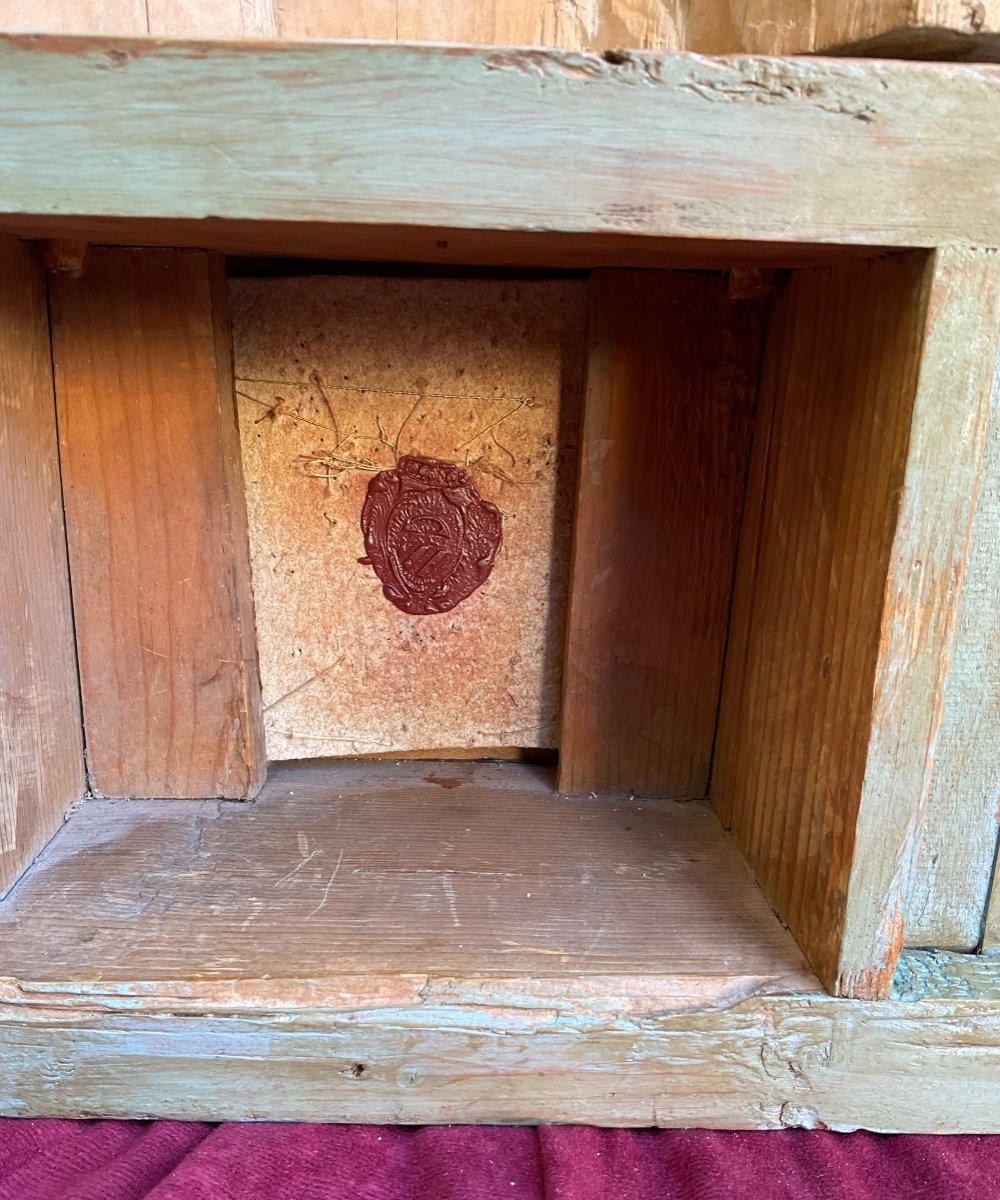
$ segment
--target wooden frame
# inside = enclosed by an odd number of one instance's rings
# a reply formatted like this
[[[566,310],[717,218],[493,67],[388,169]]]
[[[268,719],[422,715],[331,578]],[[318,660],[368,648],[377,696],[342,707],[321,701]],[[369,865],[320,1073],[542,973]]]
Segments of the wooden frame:
[[[92,963],[95,979],[33,966],[23,931],[42,918],[29,881],[14,894],[0,1035],[17,1113],[314,1116],[330,1119],[560,1120],[974,1130],[996,1128],[997,982],[989,965],[921,958],[901,955],[910,884],[933,794],[956,743],[940,733],[951,664],[979,633],[957,620],[967,563],[995,533],[979,508],[1000,371],[1000,198],[995,187],[1000,126],[997,68],[414,47],[205,45],[22,36],[0,39],[0,229],[9,261],[24,262],[13,236],[181,247],[218,251],[511,264],[796,269],[780,280],[769,324],[712,783],[718,811],[816,972],[735,973],[725,955],[706,977],[685,964],[652,975],[638,958],[613,978],[570,956],[564,971],[476,971],[474,943],[459,975],[399,968],[269,978],[266,968],[179,978]],[[222,701],[237,704],[245,748],[257,737],[248,574],[237,477],[218,506],[234,617],[220,633],[243,680]],[[232,435],[226,361],[217,347],[205,353],[203,404],[192,409],[225,454]],[[622,336],[597,320],[587,421],[632,384],[600,340]],[[251,795],[259,781],[259,754],[241,753],[235,783],[181,784],[181,795]],[[916,1036],[935,1100],[914,1105],[897,1048]],[[759,600],[780,587],[785,555],[809,586],[772,622]],[[58,839],[36,870],[78,861],[77,887],[90,877],[82,843]],[[790,682],[801,667],[817,671],[791,712],[771,683],[775,661]],[[220,1113],[217,1057],[240,1064],[240,1103]],[[205,812],[181,816],[209,893],[219,871],[202,863]],[[950,1048],[972,1022],[976,1086],[954,1070]],[[800,440],[818,448],[814,494],[790,470]],[[217,296],[207,284],[186,294],[219,337]],[[339,883],[344,847],[312,897],[320,912]],[[87,514],[68,498],[71,568],[89,553],[72,531]],[[83,782],[52,794],[49,835]],[[156,1080],[151,1102],[139,1102],[128,1061]],[[173,1093],[162,1059],[182,1060],[190,1074]],[[52,285],[55,318],[65,321],[70,280]],[[37,1085],[39,1052],[56,1062],[54,1087]],[[456,867],[444,866],[443,902],[456,905]],[[56,379],[73,340],[56,325]],[[57,553],[45,568],[66,597],[66,575]],[[39,281],[11,268],[7,277],[28,297]],[[140,887],[134,920],[160,911]],[[164,767],[146,762],[152,791],[163,792]],[[65,445],[64,487],[82,445]],[[578,544],[578,570],[593,551],[585,536]],[[206,892],[180,898],[197,915]],[[295,1065],[259,1066],[267,1051]],[[100,818],[89,801],[75,827]],[[831,606],[816,605],[825,579]],[[468,1077],[470,1055],[486,1066]]]

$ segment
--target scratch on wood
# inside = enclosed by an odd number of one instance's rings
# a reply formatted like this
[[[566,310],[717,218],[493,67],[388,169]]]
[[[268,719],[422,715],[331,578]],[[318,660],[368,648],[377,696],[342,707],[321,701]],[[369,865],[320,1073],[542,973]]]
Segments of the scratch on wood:
[[[444,872],[441,876],[442,889],[445,895],[448,904],[453,926],[460,927],[461,923],[458,913],[456,896],[453,879],[450,872]]]
[[[340,869],[344,855],[344,850],[341,848],[336,865],[327,883],[320,901],[307,915],[304,919],[308,921],[326,905],[330,891]]]
[[[263,711],[267,712],[287,699],[303,690],[335,669],[343,660],[343,654],[336,661],[325,668],[312,674],[300,684],[286,692],[275,700],[264,706]]]
[[[306,865],[316,856],[323,853],[322,849],[315,849],[301,860],[293,869],[276,881],[273,885],[274,889],[278,887],[283,883],[293,878]]]

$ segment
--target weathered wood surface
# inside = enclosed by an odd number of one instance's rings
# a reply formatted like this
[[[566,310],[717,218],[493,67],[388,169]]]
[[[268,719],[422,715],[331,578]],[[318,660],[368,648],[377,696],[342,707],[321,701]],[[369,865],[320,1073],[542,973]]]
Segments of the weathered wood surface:
[[[557,745],[586,314],[586,283],[579,279],[526,280],[326,276],[232,280],[234,340],[268,751],[271,760],[442,748],[553,747]],[[492,573],[480,589],[450,612],[416,618],[393,607],[371,567],[357,563],[365,553],[359,518],[373,471],[355,468],[327,481],[345,463],[388,469],[403,454],[420,454],[466,465],[480,494],[503,513],[503,544]]]
[[[1000,961],[987,955],[932,951],[908,950],[901,955],[893,981],[891,998],[895,1000],[973,1000],[1000,1006]]]
[[[89,771],[95,792],[114,796],[248,796],[257,791],[265,770],[245,513],[233,389],[225,278],[221,261],[200,251],[94,249],[82,276],[52,275],[53,346],[64,487]]]
[[[963,0],[751,0],[698,0],[687,12],[687,49],[706,54],[734,54],[791,55],[812,52],[891,58],[958,59],[995,61],[1000,51],[1000,7],[995,0],[973,3]]]
[[[0,27],[9,30],[200,37],[332,38],[556,47],[600,51],[627,49],[688,50],[706,54],[797,54],[840,49],[884,57],[995,59],[1000,49],[1000,8],[994,0],[824,0],[700,0],[696,5],[679,0],[511,0],[427,0],[401,3],[397,0],[341,0],[333,4],[315,0],[215,0],[209,5],[187,0],[121,0],[101,4],[90,0],[0,0]]]
[[[422,974],[519,976],[656,975],[689,978],[689,989],[706,994],[739,986],[775,991],[815,987],[789,934],[778,922],[709,808],[696,804],[574,801],[554,795],[552,770],[524,764],[342,762],[276,766],[255,804],[91,801],[82,806],[0,911],[3,973],[34,981],[91,980],[100,988],[143,980],[168,997],[174,984],[206,997],[242,990],[272,992],[284,981]]]
[[[707,793],[735,558],[767,301],[728,301],[726,277],[691,272],[599,272],[593,277],[588,373],[576,511],[558,787],[568,793],[701,797]]]
[[[907,896],[905,931],[907,944],[970,951],[980,943],[996,853],[1000,818],[1000,261],[987,255],[979,281],[969,280],[973,298],[964,333],[955,332],[959,354],[978,356],[987,375],[992,364],[993,380],[985,450],[978,478],[970,482],[978,497],[967,550],[964,582],[960,594],[951,602],[958,605],[954,647],[941,699],[942,708],[924,820],[918,832],[914,863]]]
[[[209,4],[194,0],[0,0],[0,28],[11,31],[93,34],[124,36],[149,34],[159,37],[272,37],[280,35],[274,0],[212,0]]]
[[[834,4],[816,4],[814,49],[826,48],[856,56],[896,58],[996,61],[1000,58],[1000,4],[995,0],[880,0],[876,4],[863,0],[839,0]]]
[[[189,220],[135,220],[115,218],[16,218],[19,236],[49,240],[56,231],[63,240],[106,245],[208,246],[232,256],[257,260],[260,256],[388,263],[429,264],[436,268],[488,268],[593,269],[601,267],[708,270],[795,268],[871,258],[874,249],[864,246],[648,237],[624,233],[583,234],[536,230],[465,230],[445,227],[333,225],[304,222]]]
[[[161,1013],[149,1012],[150,1001],[72,984],[45,991],[6,985],[0,1015],[0,1054],[6,1079],[0,1109],[4,1115],[101,1116],[397,1122],[585,1122],[605,1125],[855,1129],[919,1132],[1000,1132],[1000,1005],[969,995],[907,1002],[849,1002],[828,997],[733,994],[727,999],[681,996],[665,979],[457,979],[414,975],[378,993],[365,978],[341,978],[300,993],[290,1004],[264,998],[180,1001]]]
[[[997,374],[998,260],[994,251],[939,251],[924,295],[918,257],[884,260],[867,269],[838,267],[823,288],[821,271],[793,278],[774,314],[735,601],[714,791],[718,810],[826,983],[844,995],[884,996],[904,935],[906,898],[938,890],[924,928],[948,919],[978,890],[979,908],[963,909],[966,922],[982,921],[981,899],[989,880],[989,846],[970,864],[945,855],[938,884],[928,873],[955,826],[966,826],[965,847],[989,839],[983,831],[995,818],[997,764],[989,673],[992,607],[980,593],[996,594],[990,515],[973,522],[986,459],[986,437]],[[955,630],[970,543],[976,572],[964,622]],[[983,725],[967,725],[966,697],[978,686]],[[788,588],[787,562],[809,586]]]
[[[796,273],[774,296],[763,370],[758,424],[741,540],[712,792],[717,811],[828,987],[869,998],[885,995],[899,949],[866,947],[871,976],[859,981],[845,969],[858,934],[847,921],[861,919],[863,905],[849,914],[849,879],[860,850],[855,831],[872,740],[881,736],[873,703],[886,589],[916,390],[928,269],[926,256],[914,253],[863,264]],[[906,838],[904,828],[881,827],[881,844],[871,849],[877,864]],[[873,876],[858,883],[865,901],[883,913],[885,882]],[[902,704],[909,696],[902,662],[893,660]],[[914,748],[922,764],[926,741]]]
[[[608,58],[571,52],[416,48],[408,46],[204,44],[8,36],[0,42],[0,202],[4,228],[56,231],[64,218],[127,218],[134,238],[150,237],[146,222],[193,221],[203,242],[229,222],[309,223],[637,235],[643,237],[928,246],[959,240],[989,245],[996,241],[1000,212],[993,147],[1000,142],[997,68],[831,60],[710,60],[636,53]],[[565,187],[567,162],[576,163],[573,188]],[[532,129],[530,153],[523,144],[524,129]]]
[[[625,46],[665,51],[685,49],[686,10],[674,0],[519,0],[437,0],[433,3],[402,3],[397,0],[344,0],[326,4],[313,0],[213,0],[208,4],[189,0],[118,0],[102,3],[95,0],[0,0],[0,28],[10,31],[187,37],[335,38],[392,41],[549,46],[601,51]]]
[[[335,4],[319,3],[315,0],[277,0],[280,35],[285,38],[364,38],[391,41],[466,43],[471,44],[553,46],[599,51],[625,47],[639,47],[665,51],[684,49],[686,11],[676,0],[482,0],[437,0],[433,2],[351,0]]]
[[[68,807],[84,794],[82,733],[61,492],[44,271],[39,255],[12,238],[0,237],[0,565],[0,894],[6,891],[60,825]]]
[[[940,250],[934,256],[898,521],[885,596],[868,753],[848,893],[840,979],[863,978],[864,962],[891,961],[891,949],[904,934],[904,906],[912,885],[914,858],[935,792],[934,764],[963,791],[967,821],[984,819],[983,778],[996,771],[996,729],[985,723],[982,745],[971,751],[967,775],[962,766],[964,747],[952,724],[941,728],[948,697],[948,668],[957,654],[975,653],[980,620],[974,588],[967,627],[956,636],[970,545],[976,533],[976,506],[988,461],[988,433],[1000,380],[1000,255],[990,250]],[[976,548],[977,571],[997,531],[980,525],[978,535],[987,544]],[[994,558],[985,570],[994,599],[998,565]],[[996,645],[987,656],[995,662]]]
[[[961,956],[904,955],[894,1001],[869,1004],[823,997],[705,806],[571,801],[553,796],[551,775],[525,766],[352,764],[279,766],[254,805],[91,801],[82,805],[0,910],[5,965],[0,983],[0,1054],[5,1080],[0,1110],[5,1115],[89,1115],[423,1122],[553,1121],[760,1128],[818,1127],[924,1131],[1000,1131],[1000,965]]]

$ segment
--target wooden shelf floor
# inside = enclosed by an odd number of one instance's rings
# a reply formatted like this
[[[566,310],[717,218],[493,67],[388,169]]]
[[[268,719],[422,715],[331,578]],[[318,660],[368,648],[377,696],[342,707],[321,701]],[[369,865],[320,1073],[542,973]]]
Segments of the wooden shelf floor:
[[[80,805],[0,908],[0,1114],[422,1122],[583,1121],[607,1124],[973,1130],[995,1129],[1000,1024],[991,969],[923,955],[907,956],[905,998],[873,1004],[825,996],[707,805],[568,799],[555,795],[552,771],[528,763],[410,762],[290,764],[276,768],[257,802],[93,800]]]
[[[588,975],[684,977],[693,988],[724,991],[741,979],[758,992],[817,991],[790,936],[775,917],[710,809],[698,803],[572,800],[554,795],[551,770],[523,763],[372,762],[277,766],[256,802],[90,800],[79,807],[0,908],[1,974],[25,986],[67,983],[97,991],[137,985],[147,996],[233,981],[262,983],[279,1003],[293,1003],[297,987],[350,976],[566,977],[585,986]]]

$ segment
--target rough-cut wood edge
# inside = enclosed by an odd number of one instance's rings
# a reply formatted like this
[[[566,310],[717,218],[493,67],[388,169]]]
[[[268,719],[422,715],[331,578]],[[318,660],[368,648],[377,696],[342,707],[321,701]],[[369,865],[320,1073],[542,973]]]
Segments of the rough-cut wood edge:
[[[243,695],[239,713],[239,734],[247,771],[245,796],[251,799],[259,792],[266,779],[267,759],[253,592],[248,519],[240,442],[239,420],[234,377],[234,355],[229,305],[229,290],[225,260],[220,254],[210,254],[208,260],[208,276],[211,310],[215,338],[219,402],[218,427],[227,504],[230,519],[232,588],[239,633]]]
[[[0,987],[0,1057],[6,1082],[0,1108],[3,1115],[149,1117],[377,1122],[583,1122],[611,1126],[868,1129],[915,1132],[995,1132],[1000,1130],[1000,1012],[995,978],[979,963],[974,986],[965,964],[935,964],[935,983],[910,994],[937,998],[858,1003],[819,995],[762,995],[751,981],[733,980],[730,992],[701,995],[677,981],[634,978],[491,980],[398,977],[393,985],[355,978],[289,986],[285,1004],[232,987],[214,997],[174,996],[172,1009],[149,997],[100,993],[99,985],[69,984],[39,990],[5,979]]]
[[[919,834],[925,820],[959,606],[982,471],[992,396],[1000,374],[1000,255],[994,250],[939,249],[934,259],[902,497],[885,594],[867,761],[856,830],[855,853],[848,885],[836,993],[863,998],[886,996],[905,933],[903,917]]]
[[[27,217],[52,232],[65,217],[298,222],[638,234],[659,237],[926,246],[958,241],[993,245],[1000,222],[994,146],[1000,143],[999,75],[995,68],[821,59],[711,59],[632,52],[604,56],[577,52],[389,45],[225,43],[9,35],[0,40],[0,205],[6,229]],[[573,188],[565,187],[567,162],[576,164]]]
[[[10,237],[0,237],[0,511],[0,820],[0,895],[6,892],[60,826],[67,810],[85,791],[81,714],[60,479],[48,314],[41,254]]]
[[[934,756],[925,821],[919,834],[905,912],[905,934],[907,945],[970,952],[980,946],[997,848],[1000,798],[1000,364],[995,371],[985,451],[969,543],[964,584],[958,601],[954,646],[942,698],[942,719]],[[990,320],[994,320],[994,356],[1000,361],[1000,310],[997,304],[992,316],[988,308],[981,327],[974,335],[976,348],[989,357]]]

